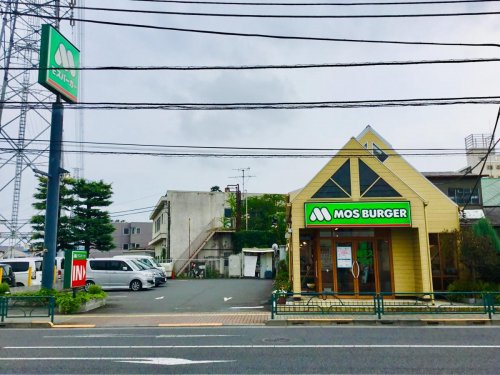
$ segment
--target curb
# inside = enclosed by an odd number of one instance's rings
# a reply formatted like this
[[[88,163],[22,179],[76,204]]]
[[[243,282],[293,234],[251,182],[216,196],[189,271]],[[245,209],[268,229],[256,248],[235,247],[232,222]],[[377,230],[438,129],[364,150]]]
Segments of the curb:
[[[496,320],[491,320],[486,318],[472,319],[425,319],[403,320],[366,320],[344,319],[330,319],[326,318],[322,319],[292,318],[294,319],[274,320],[269,320],[265,322],[265,326],[316,326],[337,325],[350,326],[354,325],[359,326],[433,326],[437,325],[470,326],[500,326],[500,321]]]

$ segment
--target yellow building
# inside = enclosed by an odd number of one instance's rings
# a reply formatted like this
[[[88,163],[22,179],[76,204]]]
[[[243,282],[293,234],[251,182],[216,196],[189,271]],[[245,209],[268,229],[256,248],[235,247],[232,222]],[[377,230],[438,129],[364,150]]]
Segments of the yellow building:
[[[289,261],[293,290],[297,293],[302,291],[335,292],[362,297],[363,293],[396,292],[433,292],[433,264],[447,261],[440,250],[440,237],[459,228],[458,206],[392,149],[390,144],[369,126],[356,138],[352,138],[319,172],[302,190],[290,194],[289,211],[290,230],[289,247]],[[456,267],[456,261],[452,259],[450,267]]]

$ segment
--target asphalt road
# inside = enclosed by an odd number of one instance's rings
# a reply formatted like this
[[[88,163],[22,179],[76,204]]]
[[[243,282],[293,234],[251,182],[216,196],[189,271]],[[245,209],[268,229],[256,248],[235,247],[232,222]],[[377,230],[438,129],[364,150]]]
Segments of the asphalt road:
[[[496,327],[290,327],[222,327],[218,328],[145,328],[121,329],[35,329],[29,330],[1,329],[0,334],[0,374],[138,374],[174,373],[179,374],[400,374],[500,374],[500,328]]]
[[[260,279],[176,279],[170,280],[164,285],[152,289],[135,292],[129,290],[113,291],[108,291],[107,305],[98,310],[99,314],[124,314],[147,313],[190,312],[266,311],[270,311],[270,305],[269,301],[272,291],[272,280]]]

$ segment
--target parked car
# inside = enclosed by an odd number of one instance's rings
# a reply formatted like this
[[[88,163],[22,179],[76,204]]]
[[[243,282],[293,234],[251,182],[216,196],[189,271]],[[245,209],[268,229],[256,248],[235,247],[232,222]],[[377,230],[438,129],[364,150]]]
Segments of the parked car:
[[[88,259],[86,273],[86,288],[94,284],[98,284],[104,289],[122,289],[129,288],[134,291],[151,288],[155,286],[154,273],[151,271],[143,269],[129,259],[105,258]]]
[[[139,264],[139,266],[145,269],[149,269],[155,273],[155,287],[167,283],[167,276],[165,270],[160,266],[155,266],[154,259],[150,257],[146,257],[133,255],[132,256],[128,255],[118,255],[113,258],[122,259],[129,259]],[[149,259],[147,258],[151,258],[153,261]]]
[[[43,258],[39,257],[28,257],[26,258],[14,258],[0,259],[1,263],[10,265],[11,266],[16,278],[16,286],[40,285],[42,276],[42,266]],[[28,284],[29,272],[31,267],[31,282]]]
[[[155,268],[150,266],[150,265],[143,262],[138,259],[131,259],[129,260],[133,262],[141,269],[150,271],[154,273],[155,287],[159,287],[158,286],[166,283],[166,277],[164,276],[164,272],[161,271]]]
[[[0,263],[0,267],[2,270],[2,277],[0,281],[1,283],[5,283],[9,285],[11,287],[15,287],[16,285],[16,281],[15,274],[13,271],[11,266],[7,264],[4,264]]]
[[[156,261],[153,257],[145,255],[137,255],[133,254],[135,255],[119,255],[114,257],[117,257],[131,259],[135,259],[147,264],[157,269],[162,272],[162,274],[165,278],[170,277],[171,277],[171,273],[169,276],[167,269]],[[170,268],[170,274],[171,272],[171,266]],[[171,265],[170,263],[167,265]]]

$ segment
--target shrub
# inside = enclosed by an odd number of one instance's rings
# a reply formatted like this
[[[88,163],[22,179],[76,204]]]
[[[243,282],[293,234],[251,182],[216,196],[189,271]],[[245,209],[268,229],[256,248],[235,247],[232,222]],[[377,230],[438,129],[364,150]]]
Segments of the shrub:
[[[496,292],[500,291],[500,286],[494,283],[490,283],[481,281],[475,281],[471,280],[459,279],[452,283],[448,287],[448,291],[451,292]],[[453,301],[458,301],[464,298],[481,298],[480,294],[454,294],[449,296],[449,299]]]
[[[76,312],[80,309],[81,303],[80,299],[76,298],[73,298],[72,293],[62,293],[57,296],[56,301],[56,306],[58,306],[60,310],[63,314],[68,314]]]
[[[87,290],[88,293],[92,295],[101,294],[103,292],[102,288],[98,285],[97,285],[93,284],[95,285],[90,285]]]
[[[0,295],[4,295],[10,292],[10,288],[8,284],[6,283],[0,283]]]

